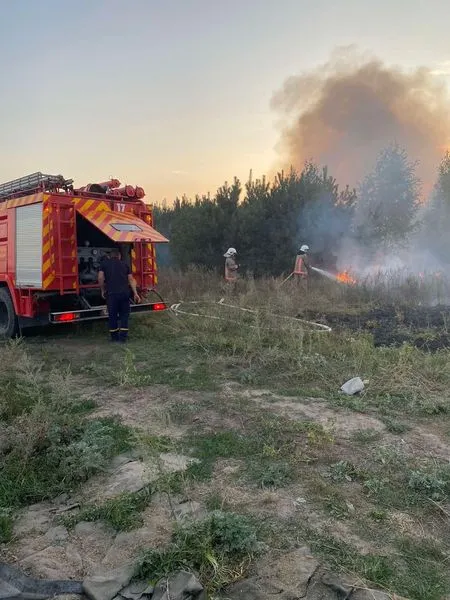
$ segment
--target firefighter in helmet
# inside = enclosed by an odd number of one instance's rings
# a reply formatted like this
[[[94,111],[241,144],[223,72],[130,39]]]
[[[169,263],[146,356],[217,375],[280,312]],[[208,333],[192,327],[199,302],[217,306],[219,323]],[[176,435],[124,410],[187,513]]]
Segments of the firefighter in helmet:
[[[294,270],[294,274],[298,279],[300,281],[304,281],[307,288],[308,286],[309,277],[311,270],[309,259],[309,245],[304,244],[298,249],[297,253]]]

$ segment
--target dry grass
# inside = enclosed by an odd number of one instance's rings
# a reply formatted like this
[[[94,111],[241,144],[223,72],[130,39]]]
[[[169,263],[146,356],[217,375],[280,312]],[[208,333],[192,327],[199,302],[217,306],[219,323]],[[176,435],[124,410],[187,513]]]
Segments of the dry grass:
[[[95,404],[87,398],[80,399],[74,391],[74,383],[70,371],[50,367],[30,354],[22,341],[14,341],[2,348],[0,379],[3,392],[0,407],[4,427],[1,432],[0,447],[0,514],[34,502],[45,500],[72,488],[103,468],[119,449],[130,445],[130,432],[113,419],[91,420],[86,418],[86,414]]]
[[[242,279],[238,281],[235,295],[231,293],[220,276],[203,269],[193,268],[184,273],[166,268],[160,275],[160,291],[172,302],[192,300],[217,300],[225,295],[233,298],[242,306],[274,308],[285,314],[295,314],[295,311],[310,309],[326,312],[340,310],[360,310],[374,305],[397,304],[410,306],[444,304],[450,304],[450,281],[441,274],[437,276],[433,274],[414,277],[399,271],[367,277],[359,281],[357,286],[348,286],[325,279],[318,275],[312,278],[309,292],[305,294],[304,289],[291,280],[282,285],[283,278]]]
[[[350,288],[320,280],[307,295],[301,294],[295,284],[280,287],[280,280],[247,280],[239,282],[240,288],[235,294],[223,290],[219,279],[203,271],[193,271],[184,275],[169,272],[164,279],[167,298],[187,301],[198,300],[199,304],[183,304],[181,309],[221,320],[180,315],[169,322],[172,332],[180,341],[186,339],[195,351],[208,358],[209,369],[244,384],[270,387],[279,391],[301,395],[324,395],[329,401],[339,403],[342,399],[335,393],[345,380],[358,375],[370,382],[363,397],[348,401],[349,405],[358,410],[364,406],[393,416],[399,411],[430,413],[448,412],[450,408],[449,386],[450,378],[448,349],[431,355],[408,345],[397,348],[375,348],[370,333],[348,331],[344,327],[329,334],[319,331],[303,323],[279,318],[273,315],[297,316],[313,308],[315,312],[341,312],[344,324],[346,315],[362,312],[376,301],[380,303],[387,288],[380,291],[365,287]],[[225,292],[226,303],[239,307],[256,309],[256,315],[216,304]],[[405,299],[411,300],[409,281],[403,289],[400,283],[389,282],[390,288],[402,289]]]
[[[51,338],[43,357],[40,346],[25,348],[12,345],[2,350],[3,386],[9,395],[0,406],[9,431],[21,426],[20,447],[39,448],[36,424],[44,425],[43,440],[59,458],[75,440],[48,440],[53,418],[59,427],[61,415],[72,427],[77,398],[67,403],[69,388],[88,386],[104,399],[103,413],[112,405],[132,412],[138,396],[154,410],[145,413],[155,433],[158,418],[162,425],[170,422],[171,448],[199,459],[186,473],[165,479],[164,493],[197,500],[203,507],[244,514],[272,550],[281,551],[301,543],[311,544],[315,552],[336,570],[355,573],[370,582],[418,600],[440,600],[450,587],[445,566],[449,558],[450,473],[444,461],[450,442],[443,421],[450,412],[450,350],[428,353],[406,344],[400,347],[375,347],[370,332],[346,329],[346,318],[387,302],[401,307],[427,303],[437,290],[412,280],[394,280],[348,287],[317,279],[307,295],[291,281],[282,287],[277,279],[240,281],[236,291],[225,289],[219,277],[196,269],[184,274],[169,272],[161,274],[163,296],[170,302],[199,301],[194,310],[206,316],[221,316],[221,320],[169,314],[134,318],[130,346],[119,351],[104,342],[104,326],[89,333]],[[205,573],[219,573],[216,582],[219,586],[233,578],[242,558],[225,556],[215,542],[192,550],[179,535],[166,550],[148,552],[143,566],[163,573],[171,564],[196,566]],[[137,527],[146,498],[128,496],[89,512],[89,518],[113,520],[117,528]],[[341,314],[343,326],[325,334],[296,321],[275,318],[271,312],[292,317],[311,312]],[[346,397],[337,392],[345,380],[357,375],[369,381],[362,396]],[[111,445],[99,450],[90,435],[82,439],[91,454],[99,451],[104,460],[112,454]],[[243,535],[240,521],[225,518],[228,533],[236,532],[238,546]],[[11,529],[11,519],[0,512],[0,526],[6,539]],[[216,304],[223,296],[230,305],[257,310],[252,314]],[[203,557],[212,551],[217,564],[205,564]]]

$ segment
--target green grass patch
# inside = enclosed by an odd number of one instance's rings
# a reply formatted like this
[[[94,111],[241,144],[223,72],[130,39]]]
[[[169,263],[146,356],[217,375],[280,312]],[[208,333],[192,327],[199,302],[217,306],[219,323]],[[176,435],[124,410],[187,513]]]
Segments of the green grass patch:
[[[88,360],[77,365],[74,369],[85,375],[100,379],[108,385],[116,385],[127,388],[132,387],[139,388],[162,384],[181,390],[214,391],[217,387],[219,373],[210,362],[210,358],[203,352],[193,346],[190,340],[182,339],[169,335],[157,342],[153,339],[151,344],[138,338],[120,352],[114,352],[107,346],[101,353],[96,349]]]
[[[281,487],[296,479],[299,461],[309,461],[308,454],[315,448],[320,449],[334,441],[330,433],[319,424],[309,421],[293,421],[279,417],[266,416],[254,418],[249,425],[251,431],[224,430],[208,434],[191,433],[186,442],[191,449],[193,456],[201,461],[188,467],[187,475],[199,480],[206,480],[211,477],[217,459],[240,459],[245,463],[246,479],[262,487]]]
[[[402,538],[396,543],[401,556],[401,561],[393,584],[399,593],[413,600],[440,600],[450,592],[450,576],[448,566],[450,555],[450,546],[445,549],[432,540],[413,540],[409,538]]]
[[[13,533],[13,519],[12,515],[11,510],[4,508],[0,508],[0,543],[7,543],[11,541]]]
[[[253,558],[260,550],[257,531],[251,520],[243,516],[228,512],[216,511],[202,521],[177,528],[173,535],[171,543],[165,549],[155,549],[147,550],[141,560],[136,573],[137,577],[146,579],[153,583],[177,570],[182,569],[194,570],[210,592],[220,589],[229,583],[244,576]]]
[[[304,533],[313,551],[319,556],[334,570],[338,572],[346,572],[359,575],[367,581],[369,585],[375,586],[406,597],[412,600],[440,600],[450,592],[450,581],[448,569],[448,551],[432,542],[424,541],[414,541],[408,538],[403,538],[397,541],[395,552],[384,554],[378,554],[372,553],[361,555],[355,547],[331,535],[321,534],[310,530]]]
[[[330,465],[327,475],[333,481],[338,483],[356,481],[364,481],[368,474],[361,468],[355,466],[352,462],[346,461],[340,461]]]
[[[386,416],[382,419],[385,425],[388,432],[399,435],[405,433],[412,428],[407,424],[394,418]]]
[[[88,398],[78,402],[73,403],[71,407],[69,412],[73,414],[81,414],[81,415],[90,413],[92,411],[97,407],[97,403],[92,398]]]
[[[131,448],[134,442],[131,430],[113,417],[91,420],[85,416],[95,405],[90,398],[80,399],[74,391],[74,385],[70,365],[48,369],[46,364],[32,357],[24,343],[20,341],[7,343],[1,350],[2,366],[0,373],[0,383],[5,391],[0,400],[0,413],[6,424],[4,449],[0,463],[0,509],[16,508],[50,498],[73,489],[103,468],[113,456]]]
[[[293,465],[286,461],[275,461],[266,459],[259,461],[254,461],[247,465],[246,475],[249,482],[255,484],[259,487],[264,489],[268,488],[273,489],[281,488],[293,482],[296,478],[295,470]]]
[[[387,512],[383,510],[377,509],[375,509],[370,511],[368,516],[374,521],[377,522],[383,522],[387,520],[388,516]]]
[[[349,505],[346,502],[342,495],[341,495],[336,491],[332,490],[330,494],[326,496],[322,499],[322,503],[324,507],[326,514],[338,520],[343,520],[349,517],[350,513]]]
[[[359,444],[370,444],[375,442],[381,439],[382,435],[379,431],[369,428],[367,429],[361,429],[356,431],[352,434],[351,439],[355,442]]]
[[[228,505],[224,498],[216,491],[212,491],[205,500],[205,505],[206,509],[210,512],[217,511],[223,511],[227,510]]]
[[[205,460],[213,460],[217,458],[240,458],[257,453],[260,447],[258,440],[254,435],[247,435],[233,430],[229,430],[208,434],[191,435],[188,442],[193,445],[195,457]]]
[[[339,540],[331,535],[321,534],[317,532],[307,531],[306,535],[313,551],[324,560],[333,569],[338,572],[344,571],[358,574],[372,584],[383,587],[388,587],[394,574],[394,567],[389,556],[385,555],[373,554],[360,555],[356,548],[340,539]]]
[[[430,508],[430,500],[437,501],[447,501],[450,497],[450,470],[447,465],[438,466],[433,464],[419,468],[413,465],[407,465],[403,467],[382,469],[367,475],[363,484],[368,496],[374,500],[380,507],[389,508],[395,508],[401,510],[410,509],[415,507]]]
[[[22,430],[17,429],[15,444],[2,458],[0,466],[0,507],[18,507],[48,499],[75,488],[94,474],[105,468],[112,457],[130,448],[132,444],[132,432],[117,420],[112,418],[92,420],[76,420],[73,415],[53,415],[39,412],[30,414],[26,420],[21,420]]]
[[[190,465],[184,474],[184,477],[198,481],[207,481],[212,475],[215,463],[220,458],[226,459],[233,458],[239,459],[255,455],[258,451],[258,444],[256,439],[252,436],[246,436],[233,430],[221,431],[210,434],[198,434],[194,433],[188,436],[186,443],[191,449],[193,456],[200,461]]]
[[[408,488],[420,495],[436,501],[444,501],[450,499],[450,466],[447,464],[443,465],[433,465],[428,469],[421,469],[413,470],[408,473]]]
[[[153,492],[152,488],[148,487],[135,493],[125,493],[110,499],[103,503],[84,507],[75,514],[61,517],[61,521],[67,528],[72,528],[78,523],[84,521],[92,522],[99,521],[103,521],[118,531],[128,531],[136,528],[142,525],[141,512],[151,503]]]
[[[450,500],[450,469],[447,463],[439,463],[435,461],[422,461],[418,464],[417,460],[402,453],[395,447],[385,446],[379,448],[361,467],[349,461],[340,461],[330,465],[325,476],[336,483],[356,482],[361,483],[368,498],[374,502],[382,509],[392,509],[405,510],[420,507],[428,512],[431,506],[430,500],[437,502]]]
[[[157,454],[165,452],[170,452],[176,448],[176,444],[173,440],[166,436],[158,436],[145,433],[139,433],[138,438],[140,446],[144,449],[148,451],[153,454]]]

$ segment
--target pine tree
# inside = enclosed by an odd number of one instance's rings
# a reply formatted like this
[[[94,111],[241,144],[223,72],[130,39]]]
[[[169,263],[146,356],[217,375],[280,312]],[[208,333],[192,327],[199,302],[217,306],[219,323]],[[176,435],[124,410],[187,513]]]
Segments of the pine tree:
[[[420,182],[416,175],[416,163],[410,161],[405,150],[395,143],[380,153],[374,171],[366,176],[359,189],[358,200],[354,223],[356,236],[360,243],[372,248],[379,247],[386,251],[404,244],[416,226],[415,218],[419,207],[420,193]]]

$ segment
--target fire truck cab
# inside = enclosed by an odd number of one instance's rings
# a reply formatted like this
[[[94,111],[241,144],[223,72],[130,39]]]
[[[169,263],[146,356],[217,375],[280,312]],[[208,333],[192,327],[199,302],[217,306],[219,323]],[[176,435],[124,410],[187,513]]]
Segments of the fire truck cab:
[[[75,189],[72,180],[59,175],[47,175],[39,172],[0,185],[0,338],[12,337],[27,327],[107,318],[107,311],[97,280],[99,265],[113,247],[119,247],[123,259],[128,262],[143,300],[140,304],[131,303],[131,312],[158,311],[167,310],[166,305],[156,290],[157,274],[155,245],[169,241],[153,228],[152,206],[144,204],[144,191],[141,187],[123,186],[115,179]]]

